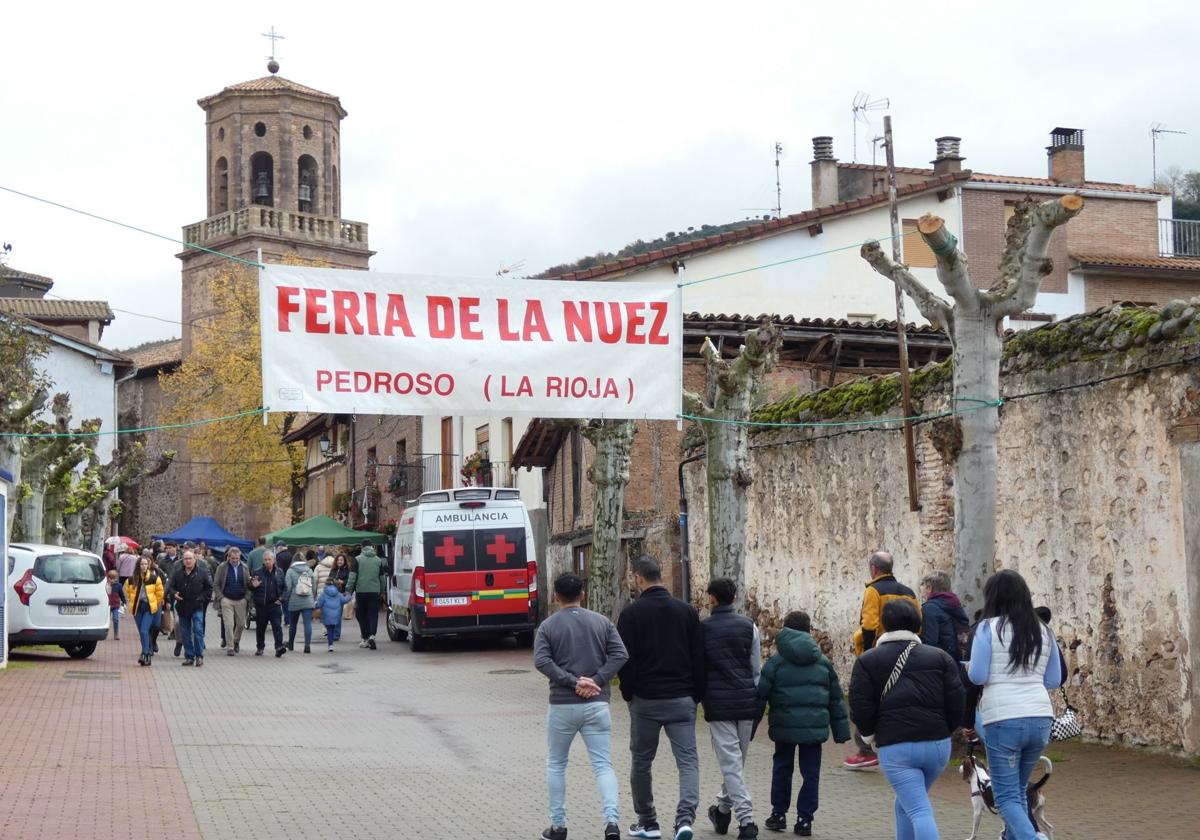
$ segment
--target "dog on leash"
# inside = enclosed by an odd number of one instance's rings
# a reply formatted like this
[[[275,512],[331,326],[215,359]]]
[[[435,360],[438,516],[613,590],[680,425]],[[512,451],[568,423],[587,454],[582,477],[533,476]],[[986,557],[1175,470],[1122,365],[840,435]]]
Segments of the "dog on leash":
[[[974,743],[969,743],[967,753],[960,768],[960,776],[970,784],[972,798],[973,822],[971,834],[966,840],[976,840],[984,809],[997,813],[990,776],[986,768],[974,754]],[[1053,840],[1053,827],[1045,818],[1046,799],[1041,790],[1047,783],[1053,771],[1052,761],[1044,755],[1039,757],[1039,763],[1044,769],[1044,775],[1038,780],[1029,784],[1026,792],[1030,810],[1030,816],[1034,823],[1035,828]]]

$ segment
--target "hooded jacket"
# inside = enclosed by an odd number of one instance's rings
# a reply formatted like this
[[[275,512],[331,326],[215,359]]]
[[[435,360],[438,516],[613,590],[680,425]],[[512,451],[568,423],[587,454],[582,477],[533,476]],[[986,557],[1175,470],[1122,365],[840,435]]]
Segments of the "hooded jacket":
[[[835,741],[842,744],[850,739],[849,721],[841,687],[835,670],[809,633],[785,627],[776,638],[777,653],[771,657],[763,668],[757,688],[757,695],[760,705],[769,704],[769,737],[776,742],[799,744],[823,743],[828,739],[831,729]]]
[[[324,626],[335,626],[340,627],[342,622],[342,607],[353,598],[350,594],[343,594],[331,583],[326,585],[316,600],[313,608],[321,610],[321,621]]]
[[[332,556],[327,556],[318,562],[314,570],[316,575],[317,591],[321,593],[324,589],[332,572],[333,560]]]
[[[938,592],[931,595],[922,606],[922,627],[920,635],[922,642],[942,649],[957,662],[965,658],[966,651],[961,650],[958,635],[958,627],[968,628],[970,623],[958,597],[953,592]]]
[[[364,547],[359,555],[354,569],[350,574],[346,591],[363,594],[378,594],[384,591],[384,562],[376,553],[373,546],[368,545]]]

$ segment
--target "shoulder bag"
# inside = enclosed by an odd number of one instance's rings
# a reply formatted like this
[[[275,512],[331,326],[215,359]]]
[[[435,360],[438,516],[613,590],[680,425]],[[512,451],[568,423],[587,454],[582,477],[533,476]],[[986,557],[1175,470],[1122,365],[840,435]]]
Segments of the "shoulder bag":
[[[1051,728],[1050,741],[1066,741],[1082,735],[1082,728],[1077,709],[1070,704],[1065,686],[1061,690],[1064,706],[1064,711],[1054,718]]]

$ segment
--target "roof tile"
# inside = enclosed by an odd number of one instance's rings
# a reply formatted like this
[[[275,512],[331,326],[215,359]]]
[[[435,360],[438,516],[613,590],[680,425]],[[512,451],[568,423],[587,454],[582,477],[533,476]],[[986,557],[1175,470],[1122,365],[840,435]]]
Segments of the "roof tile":
[[[107,302],[95,300],[69,300],[38,298],[14,298],[0,298],[0,311],[10,312],[34,320],[58,322],[63,321],[98,320],[110,323],[115,317]]]
[[[1072,253],[1071,257],[1082,265],[1101,267],[1123,267],[1143,269],[1154,269],[1178,271],[1193,271],[1200,272],[1200,257],[1185,257],[1181,256],[1159,257],[1131,257]]]

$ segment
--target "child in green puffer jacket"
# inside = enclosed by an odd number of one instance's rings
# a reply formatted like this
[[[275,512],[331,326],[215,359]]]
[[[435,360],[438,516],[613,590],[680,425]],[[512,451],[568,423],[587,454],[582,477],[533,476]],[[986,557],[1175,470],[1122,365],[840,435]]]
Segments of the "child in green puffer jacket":
[[[769,737],[775,744],[771,793],[772,812],[765,824],[768,829],[785,831],[791,798],[793,771],[798,762],[803,783],[796,798],[797,821],[793,830],[799,836],[811,836],[813,818],[817,809],[822,746],[832,732],[836,743],[844,743],[851,737],[844,697],[836,672],[810,633],[810,617],[802,611],[792,611],[785,618],[784,627],[776,638],[777,653],[764,664],[757,690],[761,710],[768,706]]]

